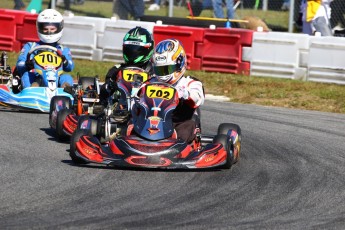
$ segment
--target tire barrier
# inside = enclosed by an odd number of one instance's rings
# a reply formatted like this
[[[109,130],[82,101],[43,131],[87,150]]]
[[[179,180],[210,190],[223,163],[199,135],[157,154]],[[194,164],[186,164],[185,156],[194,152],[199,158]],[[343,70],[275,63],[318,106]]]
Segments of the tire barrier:
[[[251,47],[252,43],[253,31],[249,30],[242,29],[224,28],[218,28],[216,29],[205,29],[204,35],[202,43],[198,43],[196,49],[196,57],[201,58],[201,70],[216,72],[224,72],[228,73],[249,75],[250,63],[242,60],[242,53],[244,47]]]
[[[23,20],[23,24],[21,25],[17,25],[17,29],[16,30],[17,34],[16,39],[21,43],[21,47],[23,47],[25,43],[35,41],[39,41],[38,34],[37,36],[36,30],[36,26],[37,14],[25,14]]]
[[[17,26],[23,26],[23,20],[25,16],[29,14],[28,12],[22,11],[4,9],[0,9],[0,23],[1,27],[0,32],[0,50],[9,51],[14,51],[18,52],[21,48],[21,43],[17,39]]]

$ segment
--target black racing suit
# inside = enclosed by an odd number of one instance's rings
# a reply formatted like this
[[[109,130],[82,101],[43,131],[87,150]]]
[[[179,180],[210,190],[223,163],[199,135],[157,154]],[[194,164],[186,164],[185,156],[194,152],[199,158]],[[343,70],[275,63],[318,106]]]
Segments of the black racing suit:
[[[152,73],[153,70],[151,62],[147,62],[141,65],[131,65],[123,63],[118,66],[114,66],[108,70],[108,73],[106,74],[105,83],[101,86],[100,91],[100,99],[101,103],[105,106],[107,105],[108,99],[118,88],[116,79],[117,81],[117,76],[120,70],[122,70],[128,67],[136,67],[141,68],[151,76],[153,72]]]

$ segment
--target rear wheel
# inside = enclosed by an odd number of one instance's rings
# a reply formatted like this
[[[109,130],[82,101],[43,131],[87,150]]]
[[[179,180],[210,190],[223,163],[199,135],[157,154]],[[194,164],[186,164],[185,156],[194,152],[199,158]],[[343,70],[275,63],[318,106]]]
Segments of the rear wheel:
[[[79,140],[81,136],[90,134],[89,133],[89,131],[84,129],[77,129],[72,135],[70,141],[70,152],[69,154],[73,162],[73,163],[78,164],[87,164],[88,162],[81,158],[76,155],[76,144]]]
[[[68,137],[63,130],[63,124],[66,118],[69,114],[73,114],[75,112],[71,109],[63,109],[58,112],[56,120],[56,136],[59,141],[64,141]]]
[[[54,128],[54,124],[57,122],[55,120],[54,123],[52,119],[56,119],[57,118],[52,116],[52,115],[54,111],[58,111],[62,109],[67,108],[67,109],[71,108],[72,103],[70,98],[65,96],[54,96],[51,100],[50,104],[49,117],[49,123],[52,128]]]

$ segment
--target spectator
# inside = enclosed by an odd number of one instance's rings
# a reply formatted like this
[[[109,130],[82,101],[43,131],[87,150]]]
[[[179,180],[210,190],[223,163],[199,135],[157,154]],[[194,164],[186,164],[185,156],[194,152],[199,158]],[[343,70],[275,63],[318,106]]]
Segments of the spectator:
[[[22,0],[14,0],[15,6],[14,4],[14,9],[17,10],[25,10],[25,5]]]
[[[145,10],[144,1],[142,0],[114,0],[113,3],[113,10],[114,16],[116,16],[120,18],[120,19],[127,20],[129,19],[129,15],[133,17],[135,21],[136,20],[140,20],[140,19],[144,14],[144,8]]]
[[[330,24],[331,12],[330,3],[334,0],[306,0],[304,7],[305,7],[303,19],[307,24],[305,24],[306,27],[310,26],[310,28],[304,28],[308,30],[308,34],[315,34],[315,32],[320,32],[322,37],[323,36],[333,36]]]
[[[214,17],[219,18],[224,18],[223,5],[223,0],[212,0],[213,9],[214,13]],[[234,12],[233,5],[234,7],[233,0],[225,0],[226,7],[226,11],[227,13],[226,18],[231,19],[235,18],[234,17]]]
[[[155,11],[160,9],[160,0],[155,0],[154,4],[151,4],[148,9],[150,11]]]
[[[282,4],[281,10],[286,11],[288,11],[290,8],[290,0],[284,0],[283,5]]]
[[[331,28],[335,29],[336,30],[344,30],[345,26],[345,20],[344,16],[345,12],[345,1],[343,0],[333,0],[333,2],[331,4],[332,13],[331,22]]]

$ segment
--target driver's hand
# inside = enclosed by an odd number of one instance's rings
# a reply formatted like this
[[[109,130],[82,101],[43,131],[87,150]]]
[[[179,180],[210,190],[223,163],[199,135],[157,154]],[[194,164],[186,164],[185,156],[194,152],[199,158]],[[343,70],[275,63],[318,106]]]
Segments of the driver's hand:
[[[188,87],[182,86],[177,86],[177,89],[176,87],[178,94],[179,98],[188,99],[189,97],[189,92],[187,88]]]
[[[25,65],[28,71],[29,71],[34,68],[33,59],[32,61],[29,57],[25,62]]]
[[[57,53],[62,59],[63,65],[66,66],[67,66],[68,62],[66,59],[66,57],[62,54],[62,50],[59,50],[58,48]]]

